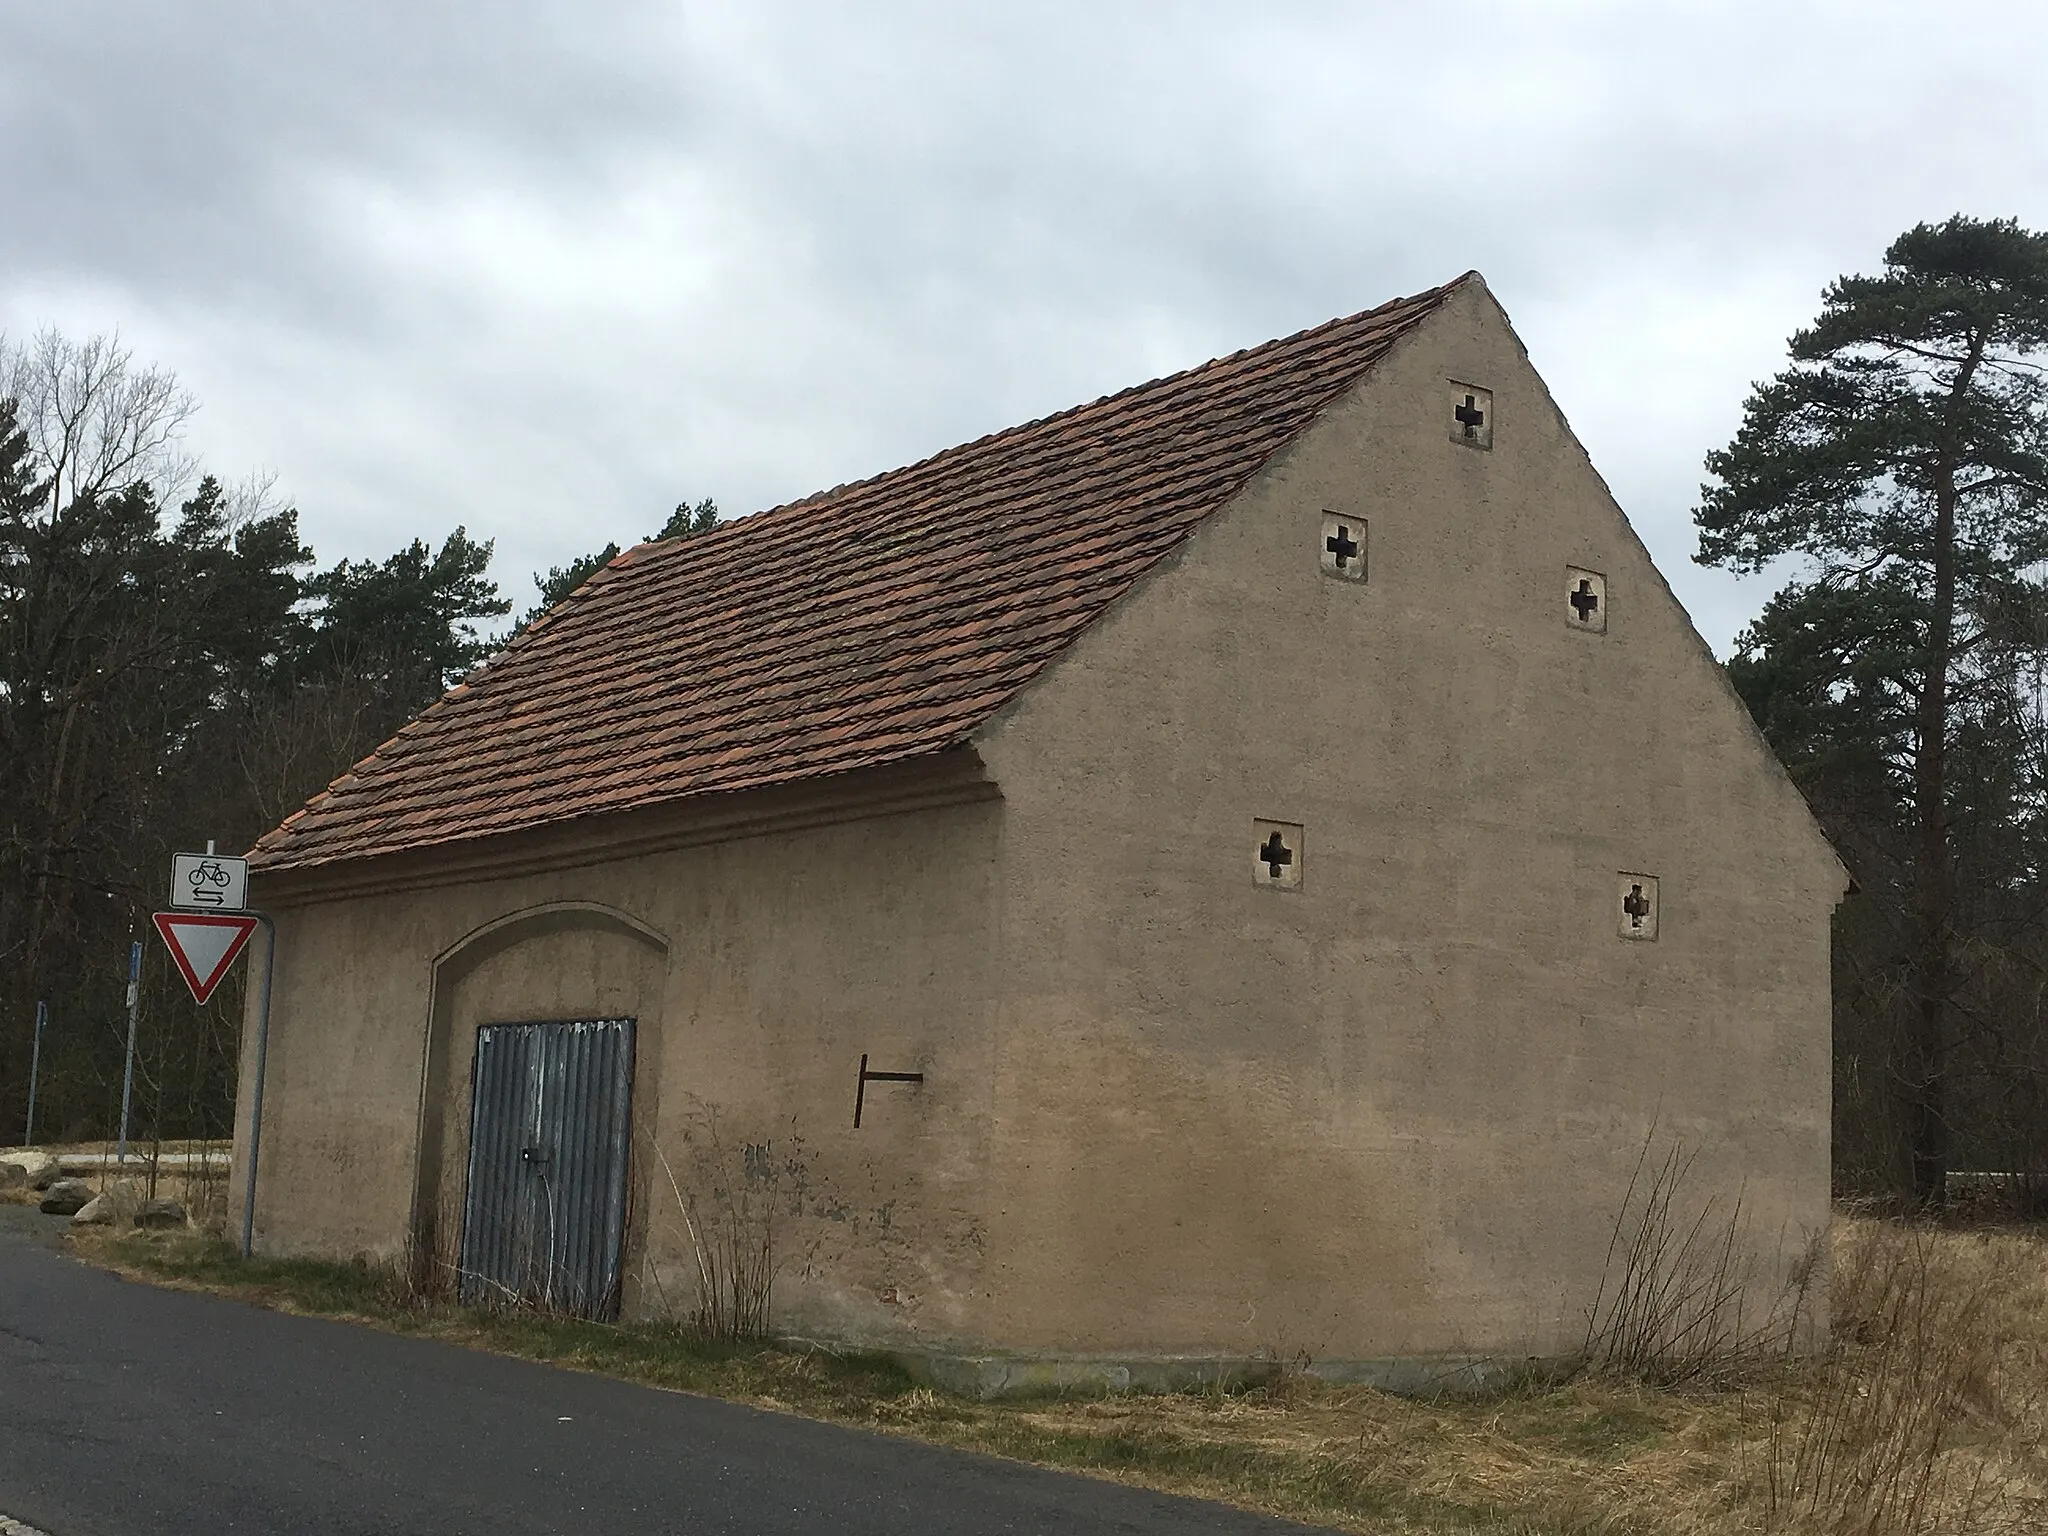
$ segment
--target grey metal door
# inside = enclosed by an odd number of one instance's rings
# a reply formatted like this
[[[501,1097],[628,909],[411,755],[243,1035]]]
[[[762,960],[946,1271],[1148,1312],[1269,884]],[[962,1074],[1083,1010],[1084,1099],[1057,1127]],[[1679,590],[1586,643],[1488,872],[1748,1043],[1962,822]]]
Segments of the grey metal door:
[[[474,1064],[470,1140],[460,1272],[462,1298],[473,1303],[533,1306],[570,1315],[609,1320],[618,1314],[625,1219],[635,1020],[607,1020],[485,1025],[479,1029]]]

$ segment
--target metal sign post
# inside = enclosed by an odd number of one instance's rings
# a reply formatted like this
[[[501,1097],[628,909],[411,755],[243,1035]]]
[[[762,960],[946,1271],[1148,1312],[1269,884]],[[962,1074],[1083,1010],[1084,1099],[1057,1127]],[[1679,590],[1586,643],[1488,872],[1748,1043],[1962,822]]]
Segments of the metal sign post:
[[[132,942],[127,993],[127,1037],[117,1158],[117,1166],[124,1166],[127,1153],[139,1005],[140,975],[143,946],[139,940]]]
[[[32,1052],[31,1074],[29,1084],[27,1119],[24,1135],[24,1148],[35,1146],[33,1134],[39,1078],[40,1049],[48,1014],[48,1001],[39,1001],[37,1007]]]

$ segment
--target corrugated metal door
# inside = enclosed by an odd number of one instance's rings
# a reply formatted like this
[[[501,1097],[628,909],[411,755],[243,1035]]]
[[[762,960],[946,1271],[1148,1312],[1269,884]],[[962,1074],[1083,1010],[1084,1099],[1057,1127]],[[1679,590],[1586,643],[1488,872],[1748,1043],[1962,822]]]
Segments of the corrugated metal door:
[[[618,1312],[626,1198],[634,1035],[632,1018],[585,1021],[486,1025],[479,1029],[474,1065],[470,1142],[461,1261],[461,1295],[471,1303],[529,1305],[574,1316],[611,1320]]]

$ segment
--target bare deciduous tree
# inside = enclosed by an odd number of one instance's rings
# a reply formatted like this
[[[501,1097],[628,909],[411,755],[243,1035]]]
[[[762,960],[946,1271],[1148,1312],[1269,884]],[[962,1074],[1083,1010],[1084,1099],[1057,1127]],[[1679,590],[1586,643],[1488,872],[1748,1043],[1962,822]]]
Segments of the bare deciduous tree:
[[[184,427],[197,408],[193,398],[167,369],[137,366],[118,336],[96,336],[79,343],[48,327],[17,345],[0,336],[0,397],[14,400],[16,420],[27,440],[33,472],[44,484],[50,515],[55,518],[66,506],[126,490],[139,482],[153,485],[160,500],[171,501],[192,479],[193,461],[179,448]]]

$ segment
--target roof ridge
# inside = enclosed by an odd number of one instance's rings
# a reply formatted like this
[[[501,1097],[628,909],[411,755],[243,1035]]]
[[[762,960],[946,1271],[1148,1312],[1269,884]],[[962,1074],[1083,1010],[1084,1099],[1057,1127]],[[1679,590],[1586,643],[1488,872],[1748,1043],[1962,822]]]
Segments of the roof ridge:
[[[1268,353],[1394,310],[1438,300],[1480,274],[1473,268],[1452,281],[1411,295],[1401,296],[1364,310],[1240,349],[1140,383],[934,451],[920,459],[748,513],[719,524],[715,532],[752,519],[814,506],[901,476],[908,475],[982,447],[1034,432],[1058,422],[1216,370],[1260,353]],[[644,542],[634,548],[670,552],[672,546],[686,545],[703,535],[679,535],[671,539]],[[622,562],[631,551],[623,551],[605,569]]]
[[[1392,311],[1438,300],[1481,274],[1470,268],[1454,280],[1410,295],[1397,296],[1376,306],[1239,349],[1048,414],[939,449],[920,459],[722,521],[702,532],[645,540],[621,550],[549,609],[507,638],[506,644],[466,675],[458,687],[476,682],[530,635],[541,631],[616,571],[645,562],[650,555],[666,559],[686,548],[702,551],[702,540],[760,518],[820,505],[902,476],[908,476],[983,447],[1043,429],[1052,424],[1219,369],[1259,353],[1269,353]]]

